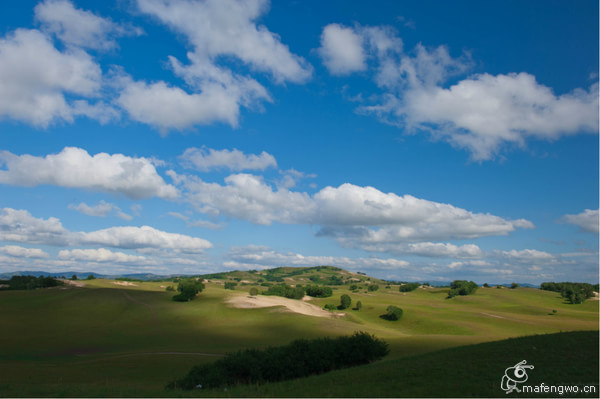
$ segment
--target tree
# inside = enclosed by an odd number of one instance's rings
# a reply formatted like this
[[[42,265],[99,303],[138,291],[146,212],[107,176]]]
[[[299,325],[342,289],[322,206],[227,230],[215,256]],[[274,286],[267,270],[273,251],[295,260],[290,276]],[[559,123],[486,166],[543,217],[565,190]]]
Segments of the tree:
[[[391,305],[386,308],[387,313],[381,316],[380,317],[386,320],[391,321],[396,321],[400,319],[403,315],[403,310],[393,305]]]
[[[77,275],[73,274],[71,278],[71,280],[78,280],[78,279]]]
[[[235,290],[237,283],[233,282],[225,282],[224,284],[224,288],[226,289]]]
[[[258,295],[258,289],[256,287],[252,287],[249,292],[249,293],[251,296],[255,296]]]
[[[488,283],[484,283],[483,286],[483,287],[488,288],[489,288],[489,287]]]
[[[339,306],[338,309],[343,310],[349,308],[351,304],[351,298],[347,294],[343,294],[340,299],[341,301]]]
[[[356,303],[356,307],[353,309],[359,311],[362,309],[362,303],[363,302],[359,301]]]
[[[519,284],[518,284],[514,282],[513,282],[510,287],[511,289],[515,289],[519,287]]]
[[[419,283],[407,283],[400,286],[399,289],[400,292],[409,292],[414,290],[418,288],[419,287]]]
[[[195,298],[195,296],[205,288],[203,283],[194,279],[184,279],[179,282],[177,289],[180,293],[176,295],[171,298],[175,301],[183,302],[190,301]]]
[[[373,292],[378,290],[379,289],[379,285],[375,284],[370,284],[368,287],[368,291]]]
[[[91,274],[89,275],[88,275],[86,279],[89,280],[93,280],[97,278],[92,274]]]
[[[477,284],[472,281],[460,280],[454,280],[451,284],[447,299],[453,298],[458,295],[464,296],[465,295],[469,295],[475,292],[478,288]]]
[[[307,286],[306,289],[306,295],[313,297],[316,297],[323,298],[332,296],[332,290],[330,287],[313,285],[311,286]]]

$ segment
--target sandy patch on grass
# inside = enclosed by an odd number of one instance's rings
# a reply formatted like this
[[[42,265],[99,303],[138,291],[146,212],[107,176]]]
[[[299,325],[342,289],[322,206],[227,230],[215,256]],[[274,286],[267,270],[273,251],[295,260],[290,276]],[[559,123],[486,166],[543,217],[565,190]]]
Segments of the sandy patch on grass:
[[[137,285],[130,282],[124,281],[117,281],[112,283],[118,285],[123,286],[137,286]]]
[[[226,298],[226,303],[237,308],[261,308],[282,306],[288,311],[316,317],[325,317],[329,318],[342,316],[346,314],[343,313],[333,313],[323,309],[315,305],[308,303],[304,300],[303,301],[274,296],[267,296],[261,295],[255,296],[241,295],[237,295]]]
[[[600,300],[600,298],[599,293],[594,291],[593,294],[594,292],[594,296],[589,299],[593,300]]]
[[[61,279],[59,280],[66,284],[64,285],[68,285],[76,287],[84,287],[85,285],[86,284],[80,281],[75,280],[71,280]]]

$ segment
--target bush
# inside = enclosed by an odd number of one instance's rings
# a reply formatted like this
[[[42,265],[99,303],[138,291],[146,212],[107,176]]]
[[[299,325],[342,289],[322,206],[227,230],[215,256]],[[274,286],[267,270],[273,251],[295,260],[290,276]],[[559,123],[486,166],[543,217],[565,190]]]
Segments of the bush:
[[[518,284],[514,282],[513,282],[510,287],[510,289],[515,289],[519,287],[519,284]]]
[[[233,282],[225,282],[224,284],[224,288],[226,289],[235,290],[235,288],[237,285],[237,283]]]
[[[256,287],[252,287],[249,292],[249,293],[251,296],[255,296],[258,295],[258,289]]]
[[[350,284],[349,290],[351,291],[355,291],[359,289],[359,288],[356,284],[352,284],[351,286]]]
[[[195,298],[195,296],[205,288],[203,283],[194,279],[182,279],[179,283],[177,289],[180,293],[172,297],[173,301],[185,302],[190,301]]]
[[[399,289],[400,292],[409,292],[414,290],[418,288],[419,287],[419,283],[407,283],[400,286]]]
[[[464,296],[469,295],[475,292],[478,288],[477,284],[472,281],[460,280],[454,280],[451,284],[447,299],[452,298],[458,295]]]
[[[403,315],[403,311],[402,309],[392,305],[391,305],[386,308],[387,313],[381,316],[380,317],[386,320],[391,321],[396,321],[400,319]]]
[[[269,295],[280,296],[292,299],[300,299],[304,297],[305,292],[304,288],[300,287],[292,287],[288,285],[284,284],[277,284],[279,285],[274,285],[268,288],[268,290],[263,292],[262,295]]]
[[[91,274],[89,275],[88,275],[86,279],[89,280],[93,280],[97,278],[92,274]]]
[[[378,290],[379,289],[379,285],[375,284],[370,284],[368,287],[368,291],[373,292]]]
[[[338,308],[338,309],[343,310],[349,308],[351,304],[351,298],[347,294],[343,294],[340,298],[340,304]]]
[[[332,370],[366,364],[386,356],[389,352],[388,343],[364,332],[357,332],[350,336],[344,336],[336,338],[325,338],[310,340],[297,340],[285,346],[279,347],[270,347],[263,350],[249,349],[231,354],[213,363],[193,367],[183,379],[171,382],[166,386],[170,388],[193,389],[200,383],[204,388],[217,388],[230,385],[247,384],[258,384],[286,380],[324,373]]]
[[[489,287],[488,283],[484,283],[483,286],[483,287],[488,288],[489,288]]]
[[[310,286],[306,287],[306,295],[313,297],[316,297],[323,298],[332,296],[332,290],[330,287],[322,286]]]
[[[324,307],[325,310],[333,311],[337,310],[337,306],[334,304],[326,304]]]
[[[362,302],[360,301],[359,300],[356,304],[355,308],[352,310],[355,310],[360,311],[362,308]]]
[[[175,291],[175,288],[172,286],[167,286],[166,289],[166,291]]]

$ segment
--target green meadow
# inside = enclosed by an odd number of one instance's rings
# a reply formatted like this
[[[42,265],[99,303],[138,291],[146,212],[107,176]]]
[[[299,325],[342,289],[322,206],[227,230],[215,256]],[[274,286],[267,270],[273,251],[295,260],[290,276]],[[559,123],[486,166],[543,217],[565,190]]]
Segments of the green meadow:
[[[350,294],[353,308],[357,301],[363,302],[361,311],[346,309],[343,316],[329,318],[309,316],[288,311],[281,306],[261,308],[235,308],[225,302],[230,296],[247,295],[250,288],[266,289],[258,284],[256,276],[240,275],[235,281],[248,281],[234,290],[225,290],[222,284],[238,275],[229,273],[225,278],[211,279],[194,301],[182,303],[172,301],[173,292],[164,290],[172,282],[134,282],[129,285],[118,285],[112,280],[85,280],[85,287],[61,287],[28,291],[0,291],[1,327],[0,332],[0,397],[160,397],[183,396],[367,396],[506,396],[498,387],[505,368],[525,359],[541,370],[546,362],[547,383],[558,374],[563,382],[598,384],[598,300],[589,300],[579,305],[566,304],[558,293],[529,288],[479,288],[474,295],[446,299],[448,288],[423,288],[400,294],[397,284],[385,289],[386,283],[363,276],[358,292],[350,292],[349,284],[332,286],[333,296],[309,301],[322,308],[326,304],[339,304],[341,294]],[[389,342],[391,353],[382,360],[367,365],[281,383],[232,388],[225,391],[165,391],[166,383],[185,375],[193,365],[212,362],[225,354],[243,349],[283,345],[295,339],[347,335],[363,330]],[[577,364],[578,374],[566,377],[560,373],[559,354]],[[390,304],[404,309],[403,319],[393,322],[380,318]],[[285,278],[288,283],[310,283],[302,274]],[[364,289],[368,283],[379,283],[379,290],[372,292]],[[568,331],[589,331],[585,333],[547,335]],[[460,392],[458,377],[467,390]],[[325,269],[320,275],[325,278],[332,272]]]

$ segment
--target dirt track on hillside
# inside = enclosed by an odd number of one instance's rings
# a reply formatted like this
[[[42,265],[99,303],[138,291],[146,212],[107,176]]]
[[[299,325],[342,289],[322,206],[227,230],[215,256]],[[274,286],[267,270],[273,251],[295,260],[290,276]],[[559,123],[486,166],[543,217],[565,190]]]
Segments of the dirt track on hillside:
[[[324,317],[328,318],[339,317],[345,315],[344,313],[332,313],[317,306],[303,301],[285,298],[277,296],[268,296],[260,295],[256,296],[242,295],[235,295],[226,299],[226,303],[236,308],[259,308],[283,306],[288,311],[316,317]]]

